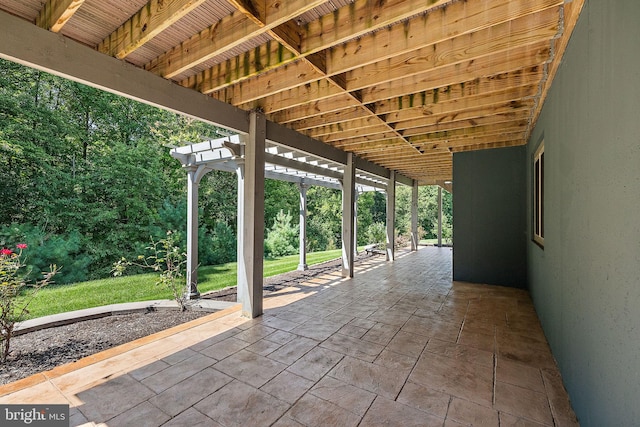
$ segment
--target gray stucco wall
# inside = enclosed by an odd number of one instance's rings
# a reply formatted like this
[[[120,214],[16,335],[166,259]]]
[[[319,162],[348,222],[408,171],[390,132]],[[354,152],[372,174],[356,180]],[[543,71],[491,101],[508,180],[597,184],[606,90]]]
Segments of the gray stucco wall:
[[[527,248],[530,290],[541,321],[582,426],[631,426],[640,424],[640,0],[591,0],[586,3],[528,146],[528,230],[531,231],[531,157],[540,139],[545,142],[545,250],[528,241]]]
[[[453,160],[453,180],[454,184],[453,201],[454,216],[453,223],[454,234],[453,269],[454,280],[508,286],[522,288],[526,287],[527,274],[526,267],[526,170],[523,166],[526,162],[526,147],[513,147],[480,151],[456,153]]]

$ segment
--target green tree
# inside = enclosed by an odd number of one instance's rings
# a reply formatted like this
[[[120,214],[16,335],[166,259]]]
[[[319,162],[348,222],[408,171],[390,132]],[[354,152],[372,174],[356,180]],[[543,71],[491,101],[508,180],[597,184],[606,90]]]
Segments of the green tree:
[[[276,216],[265,240],[265,251],[268,256],[276,257],[294,254],[298,252],[296,244],[299,238],[299,229],[292,224],[292,217],[289,211],[285,214],[281,209]]]
[[[307,222],[307,239],[309,243],[309,250],[319,251],[330,249],[334,249],[341,246],[342,212],[342,196],[340,191],[323,187],[312,186],[307,192],[308,221]]]

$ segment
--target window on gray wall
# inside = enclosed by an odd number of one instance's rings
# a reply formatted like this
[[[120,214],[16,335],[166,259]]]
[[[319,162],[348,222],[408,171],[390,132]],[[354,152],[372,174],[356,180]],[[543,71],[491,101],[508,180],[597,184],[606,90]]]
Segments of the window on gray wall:
[[[544,141],[542,141],[534,154],[534,191],[533,240],[541,246],[544,246]]]

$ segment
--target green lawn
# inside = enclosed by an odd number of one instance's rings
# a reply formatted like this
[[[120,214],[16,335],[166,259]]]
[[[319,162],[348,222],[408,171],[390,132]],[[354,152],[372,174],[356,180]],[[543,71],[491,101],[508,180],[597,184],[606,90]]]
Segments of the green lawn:
[[[157,274],[141,274],[137,275],[104,279],[65,285],[51,286],[41,289],[29,306],[30,313],[28,319],[53,314],[111,304],[138,301],[172,298],[170,291],[155,285]],[[198,288],[201,293],[236,285],[236,263],[228,263],[223,265],[205,266],[198,268]],[[268,277],[297,269],[299,261],[299,255],[294,255],[278,258],[264,260],[264,277]],[[341,249],[336,250],[311,253],[307,254],[307,263],[311,265],[337,258],[341,256]]]

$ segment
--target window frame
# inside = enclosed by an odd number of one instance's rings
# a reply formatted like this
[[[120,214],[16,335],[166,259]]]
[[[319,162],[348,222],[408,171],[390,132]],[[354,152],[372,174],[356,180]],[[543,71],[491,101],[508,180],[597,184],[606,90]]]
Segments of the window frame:
[[[533,160],[533,218],[532,231],[533,241],[542,248],[544,248],[544,189],[545,185],[544,168],[544,141],[541,141],[538,147],[534,153]]]

